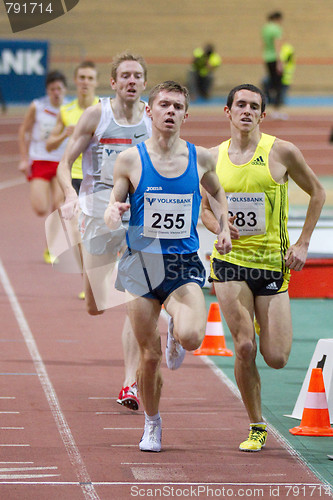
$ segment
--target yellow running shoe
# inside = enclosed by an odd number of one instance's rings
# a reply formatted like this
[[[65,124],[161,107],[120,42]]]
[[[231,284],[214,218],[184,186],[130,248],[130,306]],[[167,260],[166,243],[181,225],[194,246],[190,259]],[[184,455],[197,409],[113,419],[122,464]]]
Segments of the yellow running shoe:
[[[260,451],[262,447],[264,447],[266,442],[267,436],[266,424],[250,424],[250,431],[248,439],[243,442],[239,445],[239,450],[247,452],[255,452]]]
[[[58,261],[57,257],[56,257],[50,253],[48,248],[46,248],[43,254],[43,256],[45,263],[50,264],[57,264],[58,262]]]
[[[78,294],[78,298],[81,300],[85,300],[85,292],[83,291]]]

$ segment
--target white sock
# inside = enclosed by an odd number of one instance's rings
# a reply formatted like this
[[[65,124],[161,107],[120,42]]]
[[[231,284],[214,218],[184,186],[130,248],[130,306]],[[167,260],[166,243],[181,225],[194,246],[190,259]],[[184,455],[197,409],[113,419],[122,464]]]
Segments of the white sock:
[[[159,411],[156,415],[152,416],[147,415],[145,411],[145,419],[148,421],[158,421],[156,420],[160,419],[160,414]]]

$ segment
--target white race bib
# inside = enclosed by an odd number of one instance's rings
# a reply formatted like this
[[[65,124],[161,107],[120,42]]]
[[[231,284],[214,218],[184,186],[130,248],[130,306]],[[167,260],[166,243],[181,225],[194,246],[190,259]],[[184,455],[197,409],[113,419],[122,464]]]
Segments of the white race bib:
[[[266,234],[265,201],[265,193],[226,193],[228,205],[228,213],[229,217],[236,216],[234,223],[234,225],[238,230],[240,235],[251,235]]]
[[[192,218],[192,208],[193,194],[173,194],[149,192],[144,193],[144,231],[143,233],[145,237],[165,239],[181,239],[190,237]]]

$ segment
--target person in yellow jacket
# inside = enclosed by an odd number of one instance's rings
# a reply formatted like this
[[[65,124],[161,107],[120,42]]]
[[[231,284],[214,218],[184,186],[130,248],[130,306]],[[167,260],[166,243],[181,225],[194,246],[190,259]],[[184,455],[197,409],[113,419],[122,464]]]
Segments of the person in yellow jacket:
[[[293,81],[295,70],[295,51],[293,46],[289,43],[284,43],[281,48],[280,54],[280,58],[282,65],[282,71],[281,82],[282,86],[281,95],[281,100],[282,104],[285,104],[286,96],[289,88]]]
[[[215,70],[221,65],[222,61],[220,55],[215,50],[214,46],[209,43],[203,48],[196,48],[193,52],[193,58],[189,78],[189,88],[191,96],[193,100],[199,97],[206,99],[210,97],[213,84],[213,78]]]
[[[300,271],[305,263],[311,236],[320,215],[325,199],[325,192],[318,179],[306,162],[301,152],[294,144],[260,132],[260,125],[265,117],[265,96],[260,89],[249,83],[234,87],[229,94],[224,111],[230,122],[231,138],[211,150],[215,158],[217,174],[227,196],[231,230],[232,248],[230,253],[221,256],[214,247],[211,257],[211,276],[220,306],[234,340],[236,354],[235,361],[235,378],[250,420],[250,436],[238,446],[241,451],[260,451],[265,444],[267,435],[266,425],[262,418],[260,379],[256,364],[257,345],[254,323],[256,317],[260,352],[268,366],[277,369],[283,368],[287,362],[292,344],[292,327],[288,289],[290,270]],[[302,231],[296,243],[290,246],[287,230],[288,208],[288,180],[290,176],[299,187],[309,195],[309,204]],[[202,212],[202,221],[209,230],[216,234],[220,232],[219,224],[213,213],[207,193],[203,193]]]
[[[97,84],[97,70],[93,61],[84,61],[75,69],[74,76],[74,80],[77,91],[77,98],[65,105],[61,106],[59,114],[57,118],[57,122],[48,139],[46,145],[47,150],[51,151],[56,149],[73,134],[74,128],[85,109],[98,103],[99,99],[95,94]],[[76,160],[72,168],[72,184],[77,193],[78,193],[83,176],[82,171],[82,154]]]

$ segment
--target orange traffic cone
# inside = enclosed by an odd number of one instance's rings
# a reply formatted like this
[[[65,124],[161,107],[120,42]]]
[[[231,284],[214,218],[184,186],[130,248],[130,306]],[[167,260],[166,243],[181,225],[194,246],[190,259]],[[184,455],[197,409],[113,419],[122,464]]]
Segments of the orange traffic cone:
[[[333,436],[333,430],[330,426],[330,421],[327,402],[322,371],[322,368],[313,368],[312,371],[307,396],[304,404],[304,408],[300,425],[289,430],[293,435],[316,436]]]
[[[225,347],[226,346],[220,312],[219,305],[218,303],[212,303],[210,306],[208,316],[205,336],[200,348],[193,352],[194,355],[210,355],[229,356],[233,356],[233,352]]]

